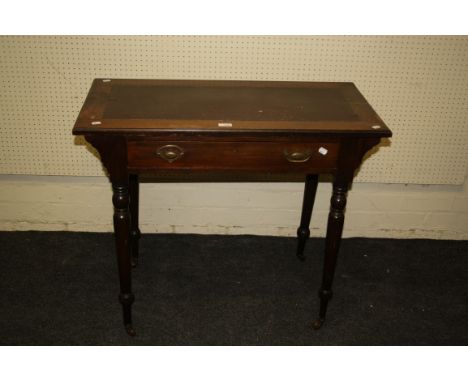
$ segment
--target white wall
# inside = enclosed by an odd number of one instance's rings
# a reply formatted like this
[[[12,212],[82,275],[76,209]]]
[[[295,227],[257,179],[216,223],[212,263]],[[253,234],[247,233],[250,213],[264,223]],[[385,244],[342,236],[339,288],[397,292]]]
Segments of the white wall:
[[[143,232],[163,232],[215,234],[242,234],[294,236],[299,222],[303,187],[300,183],[149,183],[142,185],[140,199],[140,227]],[[435,186],[376,184],[361,183],[355,184],[349,194],[344,237],[360,236],[369,237],[458,239],[468,239],[468,181],[462,186]],[[0,230],[112,231],[111,187],[105,177],[76,177],[12,176],[2,175],[0,179]],[[329,183],[320,183],[311,225],[312,236],[324,236],[331,188]]]

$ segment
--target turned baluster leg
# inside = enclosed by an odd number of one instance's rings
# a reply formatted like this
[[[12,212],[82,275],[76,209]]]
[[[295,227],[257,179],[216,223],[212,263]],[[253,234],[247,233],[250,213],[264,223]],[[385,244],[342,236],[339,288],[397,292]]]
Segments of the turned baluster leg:
[[[346,204],[346,197],[349,183],[335,180],[333,184],[333,191],[331,199],[331,205],[328,220],[325,248],[324,264],[321,288],[319,289],[320,305],[319,318],[313,324],[314,329],[319,329],[322,325],[325,319],[328,302],[332,296],[332,284],[336,265],[337,257],[341,240],[344,221],[344,211]]]
[[[138,263],[139,251],[139,241],[141,234],[139,227],[139,180],[137,174],[131,174],[129,178],[130,205],[129,208],[130,208],[131,222],[130,237],[131,241],[132,267],[136,267]]]
[[[309,227],[314,203],[315,199],[318,182],[318,175],[310,175],[310,174],[306,176],[306,178],[303,199],[303,204],[302,209],[301,220],[300,225],[297,231],[298,240],[297,251],[296,253],[298,258],[302,261],[306,260],[305,259],[304,252],[305,244],[310,235],[310,231]]]
[[[123,308],[123,316],[125,328],[129,335],[134,336],[136,331],[132,328],[131,310],[131,306],[134,300],[134,296],[131,290],[131,260],[129,238],[130,240],[130,224],[129,201],[129,196],[128,181],[126,182],[113,183],[114,224],[117,258],[120,283],[120,289],[119,300]]]

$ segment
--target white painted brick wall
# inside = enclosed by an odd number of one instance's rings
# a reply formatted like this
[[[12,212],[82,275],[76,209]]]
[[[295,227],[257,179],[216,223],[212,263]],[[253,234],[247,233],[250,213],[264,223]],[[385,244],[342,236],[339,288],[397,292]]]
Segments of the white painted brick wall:
[[[302,183],[152,183],[142,185],[140,199],[140,226],[143,232],[156,232],[275,235],[284,236],[295,236],[300,217],[303,187]],[[466,181],[464,186],[434,186],[367,184],[355,184],[349,193],[344,236],[383,237],[405,238],[416,237],[444,239],[468,239],[468,187]],[[59,230],[82,231],[112,231],[111,187],[105,177],[49,177],[27,176],[0,176],[0,230]],[[311,224],[312,236],[324,236],[332,185],[320,182]]]

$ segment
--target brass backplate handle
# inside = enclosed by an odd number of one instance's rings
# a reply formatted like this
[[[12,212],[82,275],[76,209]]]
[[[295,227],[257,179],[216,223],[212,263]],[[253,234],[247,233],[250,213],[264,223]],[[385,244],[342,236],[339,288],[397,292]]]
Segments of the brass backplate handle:
[[[171,163],[182,157],[184,154],[184,150],[179,146],[169,144],[171,145],[165,145],[159,148],[156,152],[157,155],[168,162]]]
[[[289,151],[288,149],[284,149],[284,155],[286,159],[290,162],[298,163],[299,162],[305,162],[309,160],[312,154],[312,150],[308,149],[300,150],[295,150]]]

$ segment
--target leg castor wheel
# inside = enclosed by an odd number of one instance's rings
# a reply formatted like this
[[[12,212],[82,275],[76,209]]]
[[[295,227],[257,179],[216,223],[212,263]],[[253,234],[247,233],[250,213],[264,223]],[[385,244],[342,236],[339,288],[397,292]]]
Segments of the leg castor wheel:
[[[315,320],[312,325],[314,330],[317,330],[321,328],[325,320],[320,318],[319,318]]]
[[[132,337],[136,336],[136,332],[131,324],[127,324],[126,326],[125,324],[125,329],[128,335]]]

